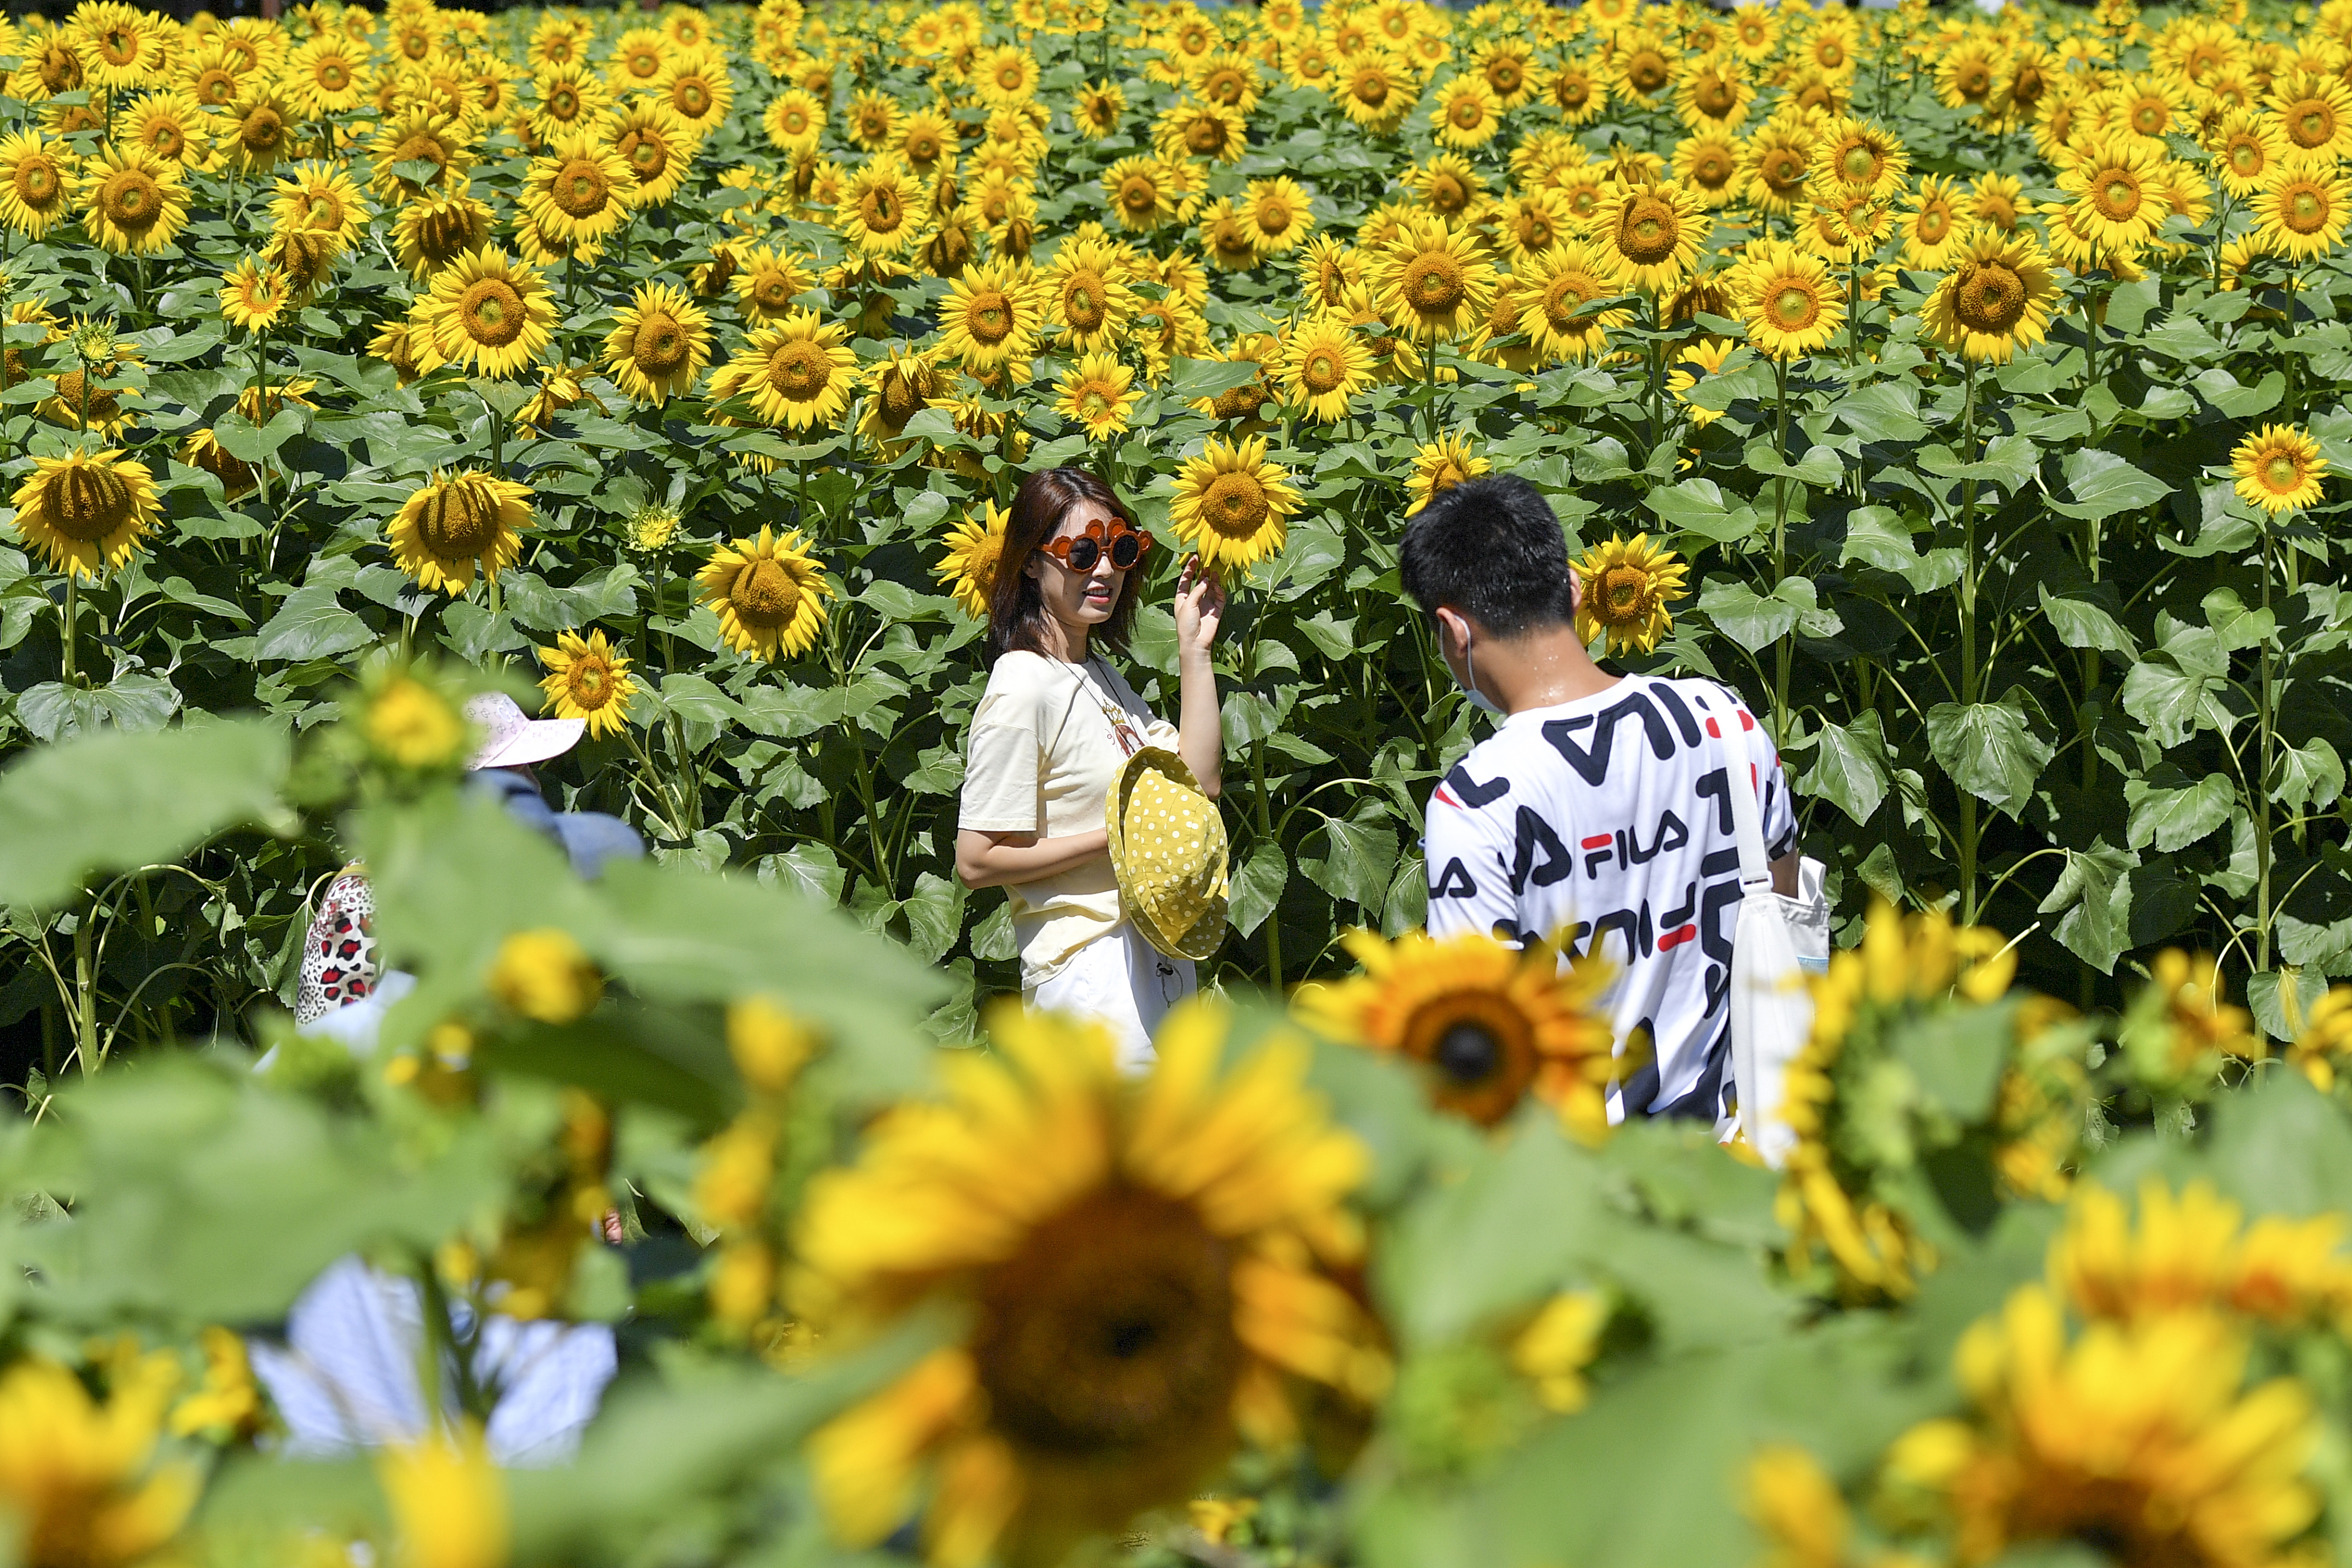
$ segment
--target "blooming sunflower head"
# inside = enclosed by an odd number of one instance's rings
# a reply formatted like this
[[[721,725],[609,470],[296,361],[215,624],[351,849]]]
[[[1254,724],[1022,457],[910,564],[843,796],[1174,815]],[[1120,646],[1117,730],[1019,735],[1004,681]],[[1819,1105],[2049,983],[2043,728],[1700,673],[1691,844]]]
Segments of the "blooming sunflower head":
[[[1286,399],[1318,422],[1329,424],[1348,416],[1352,400],[1373,385],[1372,355],[1346,314],[1327,310],[1311,316],[1292,329],[1283,350],[1282,380]]]
[[[1408,516],[1419,513],[1435,497],[1469,479],[1492,471],[1492,462],[1474,450],[1467,437],[1458,433],[1447,432],[1433,442],[1423,444],[1414,452],[1411,475],[1408,480]]]
[[[1652,544],[1645,534],[1637,534],[1630,542],[1618,536],[1592,548],[1575,566],[1580,590],[1577,615],[1577,632],[1587,643],[1605,633],[1612,654],[1634,650],[1649,654],[1671,628],[1672,619],[1666,606],[1687,594],[1687,567],[1675,552]]]
[[[189,218],[190,200],[180,165],[158,159],[143,146],[110,144],[83,166],[79,186],[85,229],[100,247],[116,254],[144,255],[169,246]]]
[[[1603,196],[1591,225],[1593,245],[1624,288],[1653,294],[1672,288],[1688,274],[1713,223],[1691,193],[1673,183],[1637,182],[1620,185]]]
[[[772,662],[797,656],[811,647],[826,621],[824,600],[835,591],[820,561],[803,545],[802,535],[791,531],[779,538],[764,527],[758,537],[720,544],[698,576],[698,600],[716,612],[724,641],[732,649]]]
[[[2031,346],[2045,338],[2057,292],[2047,256],[2030,235],[2009,236],[1989,230],[1979,232],[1930,297],[1922,315],[1927,336],[1974,361],[2008,362],[2019,346]]]
[[[34,472],[20,484],[13,496],[15,533],[29,548],[39,552],[55,570],[94,580],[108,567],[120,567],[129,560],[159,518],[157,495],[149,467],[115,451],[86,452],[77,450],[58,457],[36,456]]]
[[[2238,496],[2272,516],[2305,508],[2319,501],[2329,465],[2308,431],[2294,425],[2271,424],[2244,437],[2233,450],[2230,460]]]
[[[1453,229],[1439,218],[1409,221],[1381,254],[1372,274],[1378,302],[1390,325],[1415,339],[1451,338],[1471,331],[1491,309],[1497,272],[1471,235]]]
[[[1908,153],[1898,138],[1874,122],[1852,116],[1841,116],[1822,128],[1812,143],[1811,172],[1817,183],[1833,186],[1876,199],[1889,199],[1902,189],[1909,164]]]
[[[531,160],[524,183],[521,202],[543,237],[551,244],[573,248],[598,241],[620,225],[637,199],[635,175],[631,166],[607,141],[576,130],[555,139],[551,155]]]
[[[431,292],[419,305],[438,352],[446,360],[470,365],[484,376],[509,378],[538,360],[551,344],[558,315],[546,283],[535,268],[494,248],[468,252],[435,274]]]
[[[992,373],[1009,365],[1024,373],[1038,347],[1039,335],[1046,325],[1046,304],[1037,280],[1026,265],[993,259],[970,268],[950,284],[950,293],[940,308],[941,350],[975,373]]]
[[[832,426],[841,418],[856,379],[856,358],[846,347],[847,327],[824,321],[813,310],[793,311],[780,322],[754,329],[746,345],[712,377],[708,393],[714,405],[740,397],[748,401],[754,414],[764,423],[796,430]]]
[[[953,1065],[941,1103],[907,1106],[877,1124],[856,1165],[813,1181],[795,1236],[806,1274],[795,1306],[851,1343],[922,1308],[959,1307],[964,1332],[879,1393],[817,1431],[808,1447],[816,1489],[837,1534],[852,1542],[879,1542],[927,1498],[920,1526],[937,1562],[1056,1562],[1078,1539],[1117,1531],[1138,1511],[1186,1500],[1243,1437],[1286,1442],[1298,1430],[1284,1385],[1295,1377],[1362,1401],[1384,1391],[1391,1368],[1374,1323],[1330,1270],[1356,1260],[1359,1229],[1341,1205],[1368,1171],[1368,1155],[1305,1087],[1306,1041],[1285,1030],[1237,1062],[1227,1059],[1228,1018],[1214,1003],[1192,1003],[1169,1017],[1149,1076],[1122,1079],[1100,1027],[1008,1009],[992,1016],[998,1052]]]
[[[36,240],[55,224],[64,219],[70,210],[79,160],[66,143],[49,141],[33,131],[18,131],[0,139],[0,224]]]
[[[1110,353],[1084,353],[1067,369],[1057,386],[1056,411],[1081,426],[1089,441],[1104,440],[1127,429],[1129,417],[1142,395],[1132,368]]]
[[[971,511],[946,537],[947,553],[934,567],[934,574],[949,585],[956,604],[975,620],[986,622],[1010,517],[1009,512],[987,499],[977,511]]]
[[[224,277],[219,296],[222,317],[232,326],[249,332],[266,332],[287,308],[289,296],[289,282],[282,270],[247,256],[239,261]]]
[[[1605,1095],[1622,1073],[1608,1014],[1599,999],[1610,978],[1605,963],[1583,958],[1563,969],[1557,952],[1538,941],[1521,952],[1482,932],[1441,938],[1412,931],[1392,941],[1360,930],[1344,939],[1365,973],[1351,979],[1301,991],[1300,1015],[1342,1040],[1407,1059],[1422,1069],[1433,1103],[1486,1127],[1497,1124],[1530,1097],[1549,1106],[1580,1137],[1597,1141],[1609,1126]]]
[[[1201,455],[1188,459],[1171,482],[1174,492],[1169,513],[1177,534],[1196,550],[1213,571],[1228,564],[1244,570],[1258,560],[1280,553],[1286,538],[1286,519],[1302,505],[1286,469],[1266,460],[1267,442],[1263,436],[1248,436],[1234,444],[1212,435]]]
[[[471,586],[477,569],[490,579],[520,558],[520,531],[531,525],[530,487],[473,468],[445,475],[437,471],[407,499],[386,529],[395,565],[425,589],[457,593]]]
[[[1759,241],[1749,246],[1733,277],[1753,347],[1760,353],[1785,360],[1813,352],[1830,343],[1845,318],[1844,294],[1826,265],[1817,255],[1783,241]]]
[[[545,695],[544,709],[559,717],[583,719],[591,737],[617,732],[625,722],[629,704],[637,685],[628,671],[631,661],[614,649],[601,630],[592,630],[585,639],[571,631],[559,633],[557,646],[537,650],[546,673],[541,683]]]
[[[672,395],[688,392],[709,361],[711,340],[708,316],[683,290],[671,285],[655,284],[636,288],[630,304],[614,310],[614,325],[606,340],[606,366],[616,385],[635,402],[659,407]]]

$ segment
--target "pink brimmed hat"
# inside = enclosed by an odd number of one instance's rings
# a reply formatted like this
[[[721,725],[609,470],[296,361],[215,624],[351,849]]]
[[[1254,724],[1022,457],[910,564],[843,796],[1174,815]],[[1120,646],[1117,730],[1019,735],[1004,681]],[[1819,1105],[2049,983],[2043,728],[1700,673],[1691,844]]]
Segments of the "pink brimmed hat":
[[[464,706],[465,716],[484,732],[485,739],[467,762],[469,770],[525,766],[558,757],[579,744],[586,729],[583,718],[530,719],[513,699],[499,692],[472,696]]]

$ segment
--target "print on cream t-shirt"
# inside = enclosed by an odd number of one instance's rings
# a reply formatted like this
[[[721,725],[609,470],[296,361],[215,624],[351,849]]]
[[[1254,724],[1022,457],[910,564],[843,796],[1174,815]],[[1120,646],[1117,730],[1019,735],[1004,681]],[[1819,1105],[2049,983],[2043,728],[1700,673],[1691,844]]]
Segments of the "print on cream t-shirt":
[[[959,824],[961,829],[995,832],[1034,832],[1051,839],[1103,828],[1108,789],[1125,758],[1145,745],[1176,748],[1179,730],[1151,714],[1128,683],[1098,655],[1079,665],[1018,650],[998,659],[974,715],[967,750]],[[1051,977],[1086,944],[1114,930],[1123,918],[1118,885],[1108,854],[1056,876],[1006,888],[1021,956],[1024,991]]]

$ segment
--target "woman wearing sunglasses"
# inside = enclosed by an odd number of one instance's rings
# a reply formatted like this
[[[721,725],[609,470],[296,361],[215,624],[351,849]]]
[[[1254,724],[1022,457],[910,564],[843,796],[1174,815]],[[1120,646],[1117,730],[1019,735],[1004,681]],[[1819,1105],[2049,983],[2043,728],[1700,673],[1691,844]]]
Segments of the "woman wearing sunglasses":
[[[1138,1071],[1151,1060],[1150,1034],[1168,1007],[1195,989],[1193,963],[1163,956],[1124,918],[1104,828],[1108,790],[1125,759],[1147,745],[1176,750],[1212,800],[1220,789],[1223,724],[1210,654],[1225,605],[1223,591],[1193,557],[1180,570],[1172,604],[1178,643],[1180,724],[1157,717],[1103,654],[1125,649],[1154,543],[1105,482],[1082,469],[1056,468],[1029,475],[1015,496],[989,597],[988,685],[971,720],[957,844],[957,872],[968,887],[1006,886],[1021,955],[1024,995],[1032,1005],[1101,1019],[1114,1030],[1123,1067]]]

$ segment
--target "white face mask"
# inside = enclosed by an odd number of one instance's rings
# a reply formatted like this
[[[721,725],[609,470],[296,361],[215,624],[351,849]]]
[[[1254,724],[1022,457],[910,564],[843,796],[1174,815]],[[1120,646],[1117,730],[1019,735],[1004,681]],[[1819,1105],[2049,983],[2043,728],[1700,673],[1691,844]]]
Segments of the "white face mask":
[[[1507,716],[1503,709],[1478,688],[1475,682],[1475,659],[1466,622],[1464,633],[1464,659],[1467,680],[1456,682],[1473,706],[1498,717]]]

